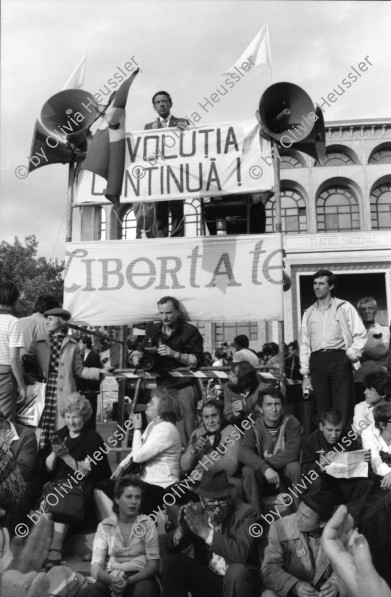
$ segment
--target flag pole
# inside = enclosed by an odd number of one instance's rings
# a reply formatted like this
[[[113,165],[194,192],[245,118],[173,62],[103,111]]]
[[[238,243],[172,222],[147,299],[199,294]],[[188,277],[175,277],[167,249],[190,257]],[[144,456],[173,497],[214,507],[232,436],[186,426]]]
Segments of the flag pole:
[[[73,152],[71,160],[69,164],[68,179],[67,205],[66,222],[66,242],[68,243],[72,241],[72,234],[73,212],[74,195],[75,181],[75,176],[76,166],[75,153]]]
[[[272,152],[274,175],[275,183],[274,187],[275,199],[275,231],[279,234],[281,243],[281,251],[283,256],[282,235],[282,225],[281,202],[280,168],[280,162],[277,142],[273,139],[271,140],[272,146]],[[283,376],[285,373],[285,353],[284,330],[284,320],[278,320],[278,335],[280,372]]]

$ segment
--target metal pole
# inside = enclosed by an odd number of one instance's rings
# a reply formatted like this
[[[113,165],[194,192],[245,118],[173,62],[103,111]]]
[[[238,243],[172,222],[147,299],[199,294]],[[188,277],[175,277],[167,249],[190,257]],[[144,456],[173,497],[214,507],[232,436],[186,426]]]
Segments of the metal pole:
[[[74,154],[69,164],[68,183],[67,209],[66,222],[66,241],[67,243],[72,241],[72,226],[73,208],[74,196],[75,178],[75,174],[76,164]]]
[[[280,170],[280,163],[277,144],[273,139],[272,141],[272,153],[275,183],[275,231],[280,234],[281,244],[281,259],[282,257],[282,225],[281,202]],[[278,337],[279,351],[280,359],[279,357],[281,375],[285,375],[285,354],[284,331],[284,320],[278,322]]]

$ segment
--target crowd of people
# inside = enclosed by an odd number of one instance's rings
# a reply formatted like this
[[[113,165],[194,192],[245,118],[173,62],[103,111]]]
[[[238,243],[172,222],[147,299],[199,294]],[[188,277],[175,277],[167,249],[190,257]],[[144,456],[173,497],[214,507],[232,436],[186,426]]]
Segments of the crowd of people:
[[[4,570],[1,595],[18,595],[23,584],[25,595],[47,595],[51,570],[62,563],[64,539],[71,524],[81,524],[93,509],[95,490],[103,491],[113,509],[97,526],[91,559],[92,582],[80,590],[81,597],[177,597],[198,596],[245,597],[329,597],[390,595],[391,519],[391,366],[389,329],[376,323],[376,302],[370,297],[359,300],[357,311],[350,303],[335,297],[336,278],[329,270],[320,270],[312,276],[316,302],[304,312],[300,339],[286,346],[285,371],[290,384],[279,388],[262,381],[258,367],[266,362],[271,367],[279,367],[278,347],[270,342],[257,356],[245,335],[236,336],[231,346],[219,346],[215,355],[218,365],[231,367],[220,395],[203,396],[196,376],[171,376],[171,372],[181,366],[194,371],[204,363],[203,340],[197,328],[183,319],[179,301],[169,295],[158,300],[159,321],[149,331],[159,373],[156,389],[152,389],[144,415],[134,411],[124,425],[131,430],[131,451],[112,471],[107,454],[126,436],[119,425],[108,439],[96,432],[96,398],[101,378],[111,372],[103,367],[87,335],[75,340],[66,326],[72,316],[50,294],[39,297],[32,316],[18,320],[10,313],[19,293],[12,282],[0,283],[0,572]],[[43,413],[36,429],[17,423],[17,411],[29,398],[29,386],[36,382],[46,383]],[[23,549],[17,537],[10,549],[8,538],[21,524],[32,531]],[[164,546],[155,524],[160,514],[165,522]],[[22,565],[20,554],[22,548],[29,563]],[[39,543],[40,555],[32,553]]]

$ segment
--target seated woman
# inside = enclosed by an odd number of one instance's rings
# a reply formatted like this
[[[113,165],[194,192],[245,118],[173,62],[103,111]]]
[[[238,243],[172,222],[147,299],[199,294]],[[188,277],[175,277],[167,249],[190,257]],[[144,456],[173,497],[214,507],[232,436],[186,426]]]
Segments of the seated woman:
[[[144,503],[144,513],[149,514],[161,504],[166,488],[179,480],[180,476],[180,466],[181,444],[180,435],[175,423],[182,418],[182,411],[179,403],[172,392],[162,386],[153,390],[152,397],[147,406],[146,413],[148,425],[143,434],[141,432],[142,421],[141,414],[133,414],[132,418],[134,433],[131,453],[120,463],[113,474],[112,479],[118,478],[126,467],[131,461],[142,464],[142,471],[140,477],[146,484],[146,495]]]
[[[240,434],[232,425],[228,424],[224,417],[222,404],[217,400],[211,399],[202,406],[201,414],[202,425],[193,431],[190,442],[181,458],[181,469],[191,477],[193,481],[200,481],[205,470],[225,470],[230,479],[231,484],[235,484],[231,477],[236,474],[238,467],[238,458]],[[198,475],[192,475],[191,471],[198,471]],[[213,452],[215,452],[213,460],[209,455]]]
[[[90,403],[86,398],[75,392],[63,401],[60,414],[65,418],[66,426],[58,430],[52,438],[52,445],[51,449],[43,451],[42,456],[47,455],[44,463],[52,481],[45,485],[41,505],[48,513],[53,505],[53,498],[48,499],[50,495],[58,496],[60,492],[59,500],[65,500],[62,504],[64,513],[61,517],[61,522],[56,520],[58,516],[53,512],[54,529],[46,566],[47,570],[61,562],[62,547],[69,525],[65,520],[68,516],[71,521],[73,517],[72,506],[72,494],[66,491],[79,485],[83,490],[84,501],[91,496],[94,484],[110,476],[111,471],[107,456],[109,448],[98,433],[87,428],[86,424],[92,414],[92,408]],[[101,453],[101,458],[96,457],[97,450]],[[57,487],[59,491],[54,491],[54,483]],[[69,503],[69,512],[66,510]]]
[[[141,513],[145,488],[145,484],[135,476],[129,475],[121,478],[117,481],[114,490],[114,503],[113,507],[114,515],[103,520],[98,526],[93,545],[93,552],[91,566],[91,573],[97,582],[84,589],[79,593],[79,597],[103,597],[113,595],[127,597],[158,597],[160,593],[156,579],[159,569],[159,545],[157,529],[149,517]],[[108,557],[107,569],[105,566]]]
[[[391,402],[378,403],[373,412],[374,424],[364,429],[361,436],[363,448],[371,450],[371,462],[373,471],[377,476],[382,490],[391,490]]]
[[[241,361],[243,362],[234,363],[229,373],[229,380],[224,387],[224,415],[229,423],[237,423],[242,421],[248,413],[252,411],[255,405],[258,395],[259,390],[267,388],[267,384],[258,381],[256,369],[249,362]]]

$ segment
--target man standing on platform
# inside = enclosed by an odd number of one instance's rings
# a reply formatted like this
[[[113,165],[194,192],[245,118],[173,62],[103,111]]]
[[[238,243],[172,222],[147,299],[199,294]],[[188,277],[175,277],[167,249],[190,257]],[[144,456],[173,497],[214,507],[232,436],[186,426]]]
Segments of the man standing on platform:
[[[303,393],[308,389],[313,389],[315,397],[315,404],[317,415],[331,408],[336,408],[341,414],[347,428],[353,416],[353,366],[359,366],[359,358],[366,342],[367,337],[365,328],[355,308],[348,302],[335,297],[336,277],[331,271],[322,269],[313,274],[313,286],[317,301],[303,314],[300,348],[300,371],[303,376]]]
[[[137,223],[137,238],[141,238],[142,234],[143,229],[147,237],[152,238],[168,237],[169,212],[171,215],[171,231],[170,236],[184,236],[184,203],[180,200],[164,201],[153,203],[133,202],[133,208]],[[186,118],[178,118],[170,114],[172,103],[171,96],[165,91],[160,91],[155,93],[152,99],[153,106],[159,117],[154,121],[145,125],[145,130],[154,129],[160,129],[170,127],[179,129],[175,135],[171,135],[166,147],[172,147],[180,137],[180,136],[190,123]],[[158,161],[160,156],[156,156],[153,161]],[[166,142],[163,140],[163,149]]]
[[[179,302],[175,297],[165,296],[159,300],[158,306],[161,322],[155,325],[153,333],[153,339],[158,345],[158,352],[159,358],[158,367],[160,372],[168,371],[182,367],[194,369],[201,365],[203,356],[203,340],[201,334],[195,326],[183,320]],[[191,435],[196,426],[196,414],[198,398],[201,398],[198,384],[196,378],[182,377],[172,377],[168,375],[160,378],[162,384],[177,391],[177,396],[180,403],[184,417],[177,425],[181,438],[182,445],[186,447],[190,440]]]

